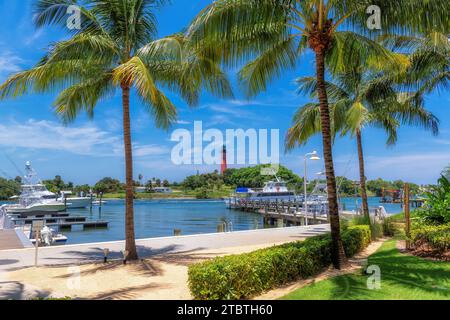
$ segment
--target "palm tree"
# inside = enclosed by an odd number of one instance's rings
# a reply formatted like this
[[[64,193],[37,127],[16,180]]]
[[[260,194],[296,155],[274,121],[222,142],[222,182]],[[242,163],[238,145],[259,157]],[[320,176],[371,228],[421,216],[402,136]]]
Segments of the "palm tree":
[[[408,74],[404,81],[407,86],[416,90],[418,95],[428,94],[435,90],[448,90],[450,78],[450,41],[446,34],[437,31],[433,31],[421,36],[404,36],[386,35],[381,38],[384,44],[395,51],[403,52],[411,54],[411,66]]]
[[[308,47],[314,52],[320,109],[322,137],[326,171],[332,241],[332,259],[335,267],[340,268],[345,256],[341,239],[336,184],[332,152],[332,142],[330,116],[325,79],[325,61],[329,60],[331,66],[337,67],[351,64],[353,56],[358,55],[364,60],[371,57],[381,63],[394,63],[395,58],[384,48],[363,35],[370,33],[367,27],[367,7],[377,4],[382,11],[381,19],[383,31],[387,32],[393,30],[400,32],[428,30],[436,26],[443,30],[448,30],[448,20],[446,16],[447,0],[437,0],[425,3],[419,0],[378,1],[370,0],[348,0],[344,1],[328,0],[216,0],[199,14],[193,22],[188,32],[190,38],[203,47],[209,47],[209,56],[232,65],[238,66],[250,59],[239,75],[249,97],[266,90],[268,82],[281,75],[284,70],[294,67],[302,54]],[[348,31],[342,31],[346,26]],[[360,33],[352,32],[357,29]],[[428,14],[430,10],[434,15]]]
[[[193,47],[182,34],[156,40],[157,27],[154,10],[165,1],[155,0],[94,0],[90,1],[58,0],[39,0],[36,5],[35,22],[38,27],[52,24],[66,26],[67,10],[70,5],[78,5],[81,11],[81,29],[75,31],[68,40],[59,42],[52,46],[44,57],[35,67],[12,76],[0,87],[0,98],[15,97],[29,93],[60,92],[54,104],[54,109],[66,124],[73,121],[80,112],[85,112],[92,118],[96,106],[100,100],[113,96],[117,89],[121,88],[123,113],[123,130],[126,170],[126,248],[128,261],[138,259],[135,242],[133,200],[133,169],[132,142],[130,126],[130,94],[136,92],[147,110],[154,116],[157,127],[166,129],[171,125],[177,116],[176,108],[159,88],[164,87],[180,94],[191,106],[197,103],[200,90],[204,88],[213,94],[223,97],[231,97],[231,90],[227,78],[215,62],[207,58],[200,50]]]
[[[438,135],[438,119],[424,108],[422,104],[417,104],[418,99],[415,94],[398,93],[396,89],[395,76],[388,72],[372,71],[365,66],[347,68],[345,72],[334,75],[335,81],[325,83],[330,101],[331,125],[333,136],[339,133],[343,136],[348,133],[356,137],[358,153],[360,182],[363,214],[370,223],[369,209],[366,186],[366,181],[362,134],[363,130],[367,127],[375,127],[384,129],[388,135],[387,144],[392,146],[397,140],[397,130],[401,124],[416,125],[431,130],[433,134]],[[288,132],[286,139],[286,146],[288,150],[292,149],[296,146],[305,144],[314,135],[320,132],[321,128],[320,117],[320,103],[310,103],[299,109],[294,118],[293,125]],[[318,98],[318,88],[316,79],[312,77],[304,77],[296,81],[300,85],[299,94],[310,94],[313,98]]]

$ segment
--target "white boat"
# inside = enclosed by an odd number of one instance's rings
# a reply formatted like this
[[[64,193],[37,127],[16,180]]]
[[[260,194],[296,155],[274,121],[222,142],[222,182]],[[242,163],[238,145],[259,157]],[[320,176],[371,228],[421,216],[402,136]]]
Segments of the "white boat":
[[[64,203],[56,199],[55,195],[47,190],[47,189],[37,177],[36,173],[32,168],[30,162],[27,162],[25,167],[26,173],[23,178],[24,182],[21,187],[21,193],[18,199],[18,204],[4,205],[3,208],[8,214],[33,213],[43,213],[64,211],[66,207]]]
[[[57,232],[53,229],[48,227],[49,226],[44,226],[40,233],[39,242],[39,246],[55,246],[67,244],[66,243],[68,239],[67,236]],[[17,229],[21,229],[22,231],[32,244],[32,245],[36,245],[36,234],[32,230],[31,226],[28,225],[21,228],[15,228]]]
[[[277,178],[277,181],[270,181],[266,183],[263,189],[243,188],[237,188],[234,195],[230,197],[225,199],[226,204],[231,206],[234,202],[238,202],[242,200],[248,200],[255,201],[253,200],[272,201],[291,201],[298,200],[299,198],[294,191],[289,190],[286,183]]]
[[[61,192],[62,196],[63,197],[59,199],[60,201],[65,203],[66,204],[68,209],[77,209],[90,207],[92,202],[92,198],[90,197],[71,197],[72,193],[71,191],[63,191]]]
[[[49,191],[37,176],[36,172],[33,169],[30,162],[26,162],[26,174],[24,177],[24,182],[21,187],[21,195],[15,198],[18,199],[18,204],[9,205],[4,209],[9,213],[35,213],[58,212],[68,209],[79,208],[85,208],[90,206],[92,199],[89,197],[67,197],[73,193],[69,191],[63,191],[61,197],[59,197],[54,193]]]
[[[58,201],[41,201],[39,202],[35,202],[28,205],[20,204],[5,205],[5,209],[8,214],[15,214],[30,213],[34,214],[54,212],[60,212],[65,210],[65,204]]]

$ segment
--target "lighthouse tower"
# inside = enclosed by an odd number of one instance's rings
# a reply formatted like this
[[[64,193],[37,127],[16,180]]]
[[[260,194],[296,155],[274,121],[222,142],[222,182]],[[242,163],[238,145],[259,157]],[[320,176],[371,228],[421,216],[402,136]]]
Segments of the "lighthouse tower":
[[[225,144],[223,147],[222,156],[221,170],[221,174],[224,175],[224,174],[227,169],[227,152]]]

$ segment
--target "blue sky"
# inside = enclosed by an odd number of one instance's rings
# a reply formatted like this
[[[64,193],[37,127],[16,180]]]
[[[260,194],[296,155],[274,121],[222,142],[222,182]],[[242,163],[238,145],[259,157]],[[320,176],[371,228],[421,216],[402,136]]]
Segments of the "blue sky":
[[[31,160],[42,178],[49,178],[59,174],[66,180],[79,184],[95,182],[105,176],[110,176],[124,180],[124,166],[121,139],[121,101],[118,95],[99,104],[93,122],[83,116],[67,127],[63,127],[51,109],[55,94],[28,96],[0,102],[0,176],[16,176],[18,173],[11,161],[22,167],[26,160]],[[204,94],[200,104],[195,110],[190,108],[174,94],[167,93],[179,109],[179,123],[167,132],[158,130],[137,99],[132,100],[132,124],[135,154],[135,175],[142,173],[146,179],[157,177],[180,181],[188,174],[211,171],[219,167],[192,165],[177,166],[172,164],[170,156],[175,143],[170,141],[172,130],[179,128],[193,130],[193,121],[202,121],[205,128],[230,129],[280,129],[280,137],[283,138],[294,114],[298,107],[309,101],[308,97],[298,96],[293,80],[299,76],[313,75],[314,60],[312,54],[306,54],[296,68],[272,83],[266,93],[260,95],[251,101],[247,101],[235,85],[236,99],[232,101],[222,101]],[[435,138],[430,133],[417,128],[403,127],[399,133],[397,146],[386,148],[384,133],[378,129],[365,129],[364,142],[368,178],[401,179],[419,183],[434,183],[442,169],[450,163],[450,96],[445,92],[427,97],[426,106],[441,119],[441,134]],[[60,30],[53,28],[35,29],[32,23],[32,0],[16,1],[0,0],[0,81],[4,81],[9,74],[25,69],[36,63],[50,43],[61,39],[65,36]],[[160,35],[164,36],[182,30],[210,0],[187,1],[183,0],[173,0],[171,5],[161,9],[158,13]],[[357,155],[355,142],[349,138],[338,139],[334,147],[336,173],[357,179]],[[303,154],[316,150],[320,153],[322,149],[320,137],[316,137],[306,146],[286,155],[282,152],[281,163],[299,174],[303,174]],[[323,162],[311,163],[310,173],[322,171]],[[230,71],[230,76],[234,83],[235,78]]]

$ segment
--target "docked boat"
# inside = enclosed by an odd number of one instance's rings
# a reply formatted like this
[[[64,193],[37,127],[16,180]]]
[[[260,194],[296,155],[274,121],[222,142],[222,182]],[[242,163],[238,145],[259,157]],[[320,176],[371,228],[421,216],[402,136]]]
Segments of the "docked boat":
[[[4,208],[9,214],[39,214],[60,212],[73,208],[84,208],[90,206],[92,199],[89,197],[68,197],[72,192],[63,192],[61,197],[59,197],[54,193],[49,191],[41,181],[32,167],[30,162],[27,162],[25,167],[26,173],[23,178],[24,182],[21,186],[21,194],[16,198],[18,202],[17,204],[6,205]]]
[[[27,162],[25,167],[26,173],[23,178],[24,182],[21,187],[21,193],[18,199],[18,204],[3,205],[3,209],[9,214],[31,214],[55,212],[65,211],[66,207],[64,203],[57,200],[53,193],[49,192],[47,189],[37,177],[37,175],[31,166],[31,162]]]
[[[49,246],[54,246],[65,245],[68,240],[67,236],[57,232],[53,229],[48,227],[49,226],[44,226],[41,230],[38,237],[39,245],[44,247]],[[21,230],[29,240],[33,246],[36,245],[36,234],[33,230],[32,225],[27,225],[22,227],[16,228]]]
[[[234,194],[230,197],[225,199],[226,205],[231,205],[233,201],[249,200],[253,201],[257,200],[268,201],[289,201],[298,200],[299,198],[294,191],[289,190],[287,183],[277,178],[277,181],[270,181],[265,184],[264,188],[260,189],[246,188],[237,188]]]
[[[78,209],[90,207],[93,201],[91,197],[82,197],[84,196],[78,197],[72,197],[72,192],[70,191],[61,191],[62,197],[59,199],[66,204],[68,209]]]

